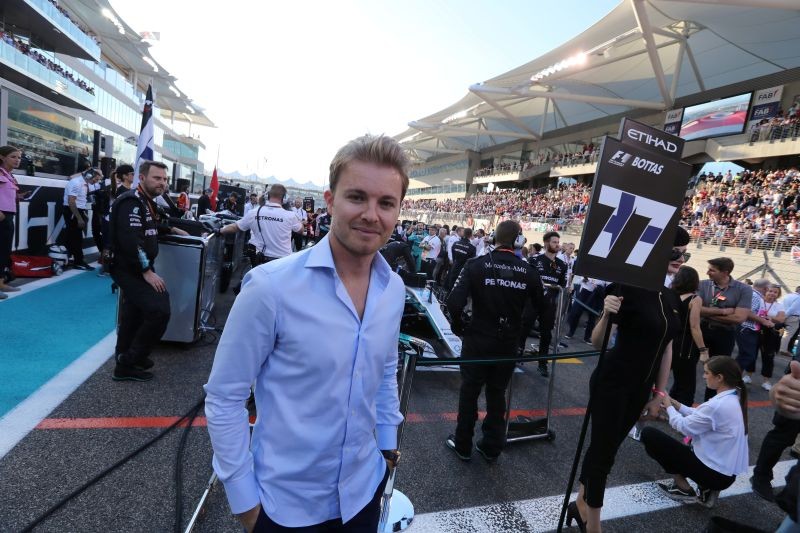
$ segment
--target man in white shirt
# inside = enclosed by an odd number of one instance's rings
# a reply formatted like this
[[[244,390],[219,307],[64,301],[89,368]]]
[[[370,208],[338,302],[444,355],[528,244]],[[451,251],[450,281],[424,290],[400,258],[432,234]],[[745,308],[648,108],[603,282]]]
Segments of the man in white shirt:
[[[781,338],[780,349],[780,353],[783,355],[791,356],[788,350],[789,343],[796,334],[800,325],[800,286],[797,286],[794,293],[789,293],[783,298],[781,302],[786,312],[785,322],[785,328]]]
[[[301,251],[304,247],[304,238],[308,215],[302,206],[303,202],[299,196],[294,199],[294,205],[292,209],[296,217],[300,220],[302,225],[300,231],[293,230],[292,237],[294,247],[294,251]]]
[[[249,197],[249,201],[245,203],[244,208],[244,215],[246,216],[249,211],[254,208],[258,208],[258,197],[257,193],[251,193]]]
[[[225,226],[220,230],[221,234],[235,233],[237,231],[250,231],[251,263],[255,266],[292,254],[292,232],[302,230],[302,223],[293,212],[283,209],[281,203],[286,193],[286,188],[280,184],[275,184],[270,189],[267,203],[263,206],[250,210],[247,215],[234,223]]]
[[[85,228],[88,221],[87,198],[89,187],[95,185],[102,178],[102,174],[98,171],[90,168],[83,173],[72,175],[65,188],[63,200],[62,212],[65,222],[65,245],[72,260],[74,268],[84,270],[95,270],[85,262],[83,254],[83,240]]]
[[[463,233],[463,228],[458,228],[457,226],[453,226],[449,236],[447,237],[445,241],[447,249],[447,253],[449,262],[452,266],[453,260],[452,249],[453,245],[460,240]]]
[[[438,256],[441,249],[441,241],[438,236],[438,229],[434,226],[429,226],[429,235],[424,238],[421,244],[421,248],[423,249],[422,271],[426,273],[429,279],[431,280],[436,263],[436,259]]]
[[[476,249],[476,256],[481,256],[486,253],[485,248],[485,232],[482,228],[475,231],[475,238],[471,239],[471,243]]]

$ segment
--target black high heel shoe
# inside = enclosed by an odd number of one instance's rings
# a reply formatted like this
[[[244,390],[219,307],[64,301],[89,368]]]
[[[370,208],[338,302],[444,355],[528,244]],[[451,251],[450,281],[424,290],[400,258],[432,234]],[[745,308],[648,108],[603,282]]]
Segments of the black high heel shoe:
[[[568,505],[566,517],[566,526],[571,527],[573,519],[575,520],[579,529],[582,533],[586,533],[586,524],[581,517],[577,504],[574,500]]]

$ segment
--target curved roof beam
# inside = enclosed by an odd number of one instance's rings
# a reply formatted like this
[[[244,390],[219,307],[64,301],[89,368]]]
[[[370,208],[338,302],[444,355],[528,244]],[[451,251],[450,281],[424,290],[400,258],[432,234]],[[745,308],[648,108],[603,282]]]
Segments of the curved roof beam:
[[[473,87],[470,87],[470,91],[477,96],[498,112],[523,131],[531,135],[535,140],[539,140],[541,136],[533,131],[519,119],[500,105],[492,98],[487,93],[483,93],[473,90]]]
[[[653,33],[645,7],[644,0],[630,0],[631,6],[639,29],[642,35],[659,90],[662,96],[664,106],[668,108],[673,106],[673,100],[667,87],[663,69],[654,38]]]
[[[538,136],[525,133],[521,133],[510,131],[506,131],[483,129],[479,127],[471,128],[460,126],[440,124],[430,124],[417,121],[408,122],[409,127],[423,131],[433,136],[438,137],[435,132],[448,132],[459,133],[469,135],[494,135],[500,137],[507,137],[534,140],[538,140]]]
[[[531,98],[536,98],[540,97],[555,100],[577,101],[578,102],[629,107],[639,107],[647,109],[661,110],[665,109],[664,103],[620,98],[552,92],[525,90],[523,91],[504,88],[479,85],[474,85],[469,88],[480,93],[511,95],[516,96],[525,96]]]

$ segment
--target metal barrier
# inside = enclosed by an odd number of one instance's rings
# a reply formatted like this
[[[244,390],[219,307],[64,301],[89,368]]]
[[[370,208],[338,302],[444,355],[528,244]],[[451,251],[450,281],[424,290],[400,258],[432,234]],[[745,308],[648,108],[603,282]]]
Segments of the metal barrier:
[[[410,344],[410,350],[405,350],[401,369],[400,390],[400,410],[403,417],[403,421],[398,428],[397,450],[401,450],[403,432],[410,396],[413,377],[417,367],[448,366],[459,366],[465,364],[483,364],[522,363],[544,361],[554,361],[567,359],[595,357],[600,353],[596,350],[571,352],[562,354],[554,353],[538,356],[461,360],[463,359],[432,359],[421,357],[424,350],[424,342],[412,339]],[[381,516],[378,529],[379,533],[390,533],[404,530],[413,520],[413,507],[407,497],[399,491],[393,490],[398,469],[394,469],[390,475],[385,488],[381,509]],[[548,421],[550,413],[554,375],[551,373],[548,395]],[[399,493],[401,497],[400,510],[392,508],[392,501]],[[517,438],[516,441],[523,440],[534,440],[531,438]],[[509,384],[509,390],[514,379],[512,373],[512,380]],[[544,436],[534,438],[547,438]]]
[[[784,141],[788,139],[796,140],[800,132],[800,123],[794,121],[793,123],[773,125],[765,125],[750,133],[749,141],[751,145],[760,142],[767,142],[772,143],[776,141]]]
[[[539,420],[522,420],[512,423],[510,418],[513,387],[513,374],[509,383],[506,410],[506,443],[542,439],[554,440],[555,434],[550,426],[552,407],[552,402],[556,370],[555,360],[554,358],[548,386],[546,416]],[[553,335],[554,342],[553,355],[558,356],[561,333],[564,316],[564,306],[566,295],[562,286],[546,284],[546,291],[557,291],[556,319]],[[516,436],[509,437],[509,431],[520,434]]]
[[[556,285],[544,285],[550,289],[556,289],[558,293],[557,312],[553,338],[555,343],[554,351],[545,355],[482,359],[438,358],[426,358],[422,355],[425,349],[425,341],[412,338],[401,344],[399,351],[403,356],[399,377],[399,389],[400,411],[404,419],[398,427],[397,448],[401,449],[404,429],[414,376],[417,367],[442,366],[460,366],[466,364],[477,364],[524,363],[544,361],[556,362],[563,359],[586,358],[599,355],[599,351],[594,350],[560,353],[558,344],[564,317],[565,292],[563,287]],[[513,372],[509,383],[506,410],[506,442],[516,442],[543,439],[552,439],[555,435],[551,428],[552,403],[555,379],[555,364],[553,364],[548,386],[546,415],[544,419],[515,422],[510,421],[512,391],[513,387]],[[393,469],[385,486],[381,510],[381,515],[378,532],[389,533],[404,530],[413,520],[413,506],[406,496],[399,491],[394,490],[397,469]],[[396,495],[400,495],[399,509],[393,509],[392,500]],[[518,434],[509,438],[509,432]]]

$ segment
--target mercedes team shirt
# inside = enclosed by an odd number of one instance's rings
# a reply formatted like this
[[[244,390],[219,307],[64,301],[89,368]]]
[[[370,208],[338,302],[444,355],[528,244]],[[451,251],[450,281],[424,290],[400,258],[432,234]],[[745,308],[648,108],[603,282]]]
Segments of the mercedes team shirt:
[[[293,211],[285,210],[280,204],[269,202],[262,206],[252,208],[240,219],[236,223],[238,228],[242,231],[250,230],[250,244],[254,245],[257,251],[270,258],[280,258],[292,254],[291,232],[300,232],[302,228],[302,222]]]

